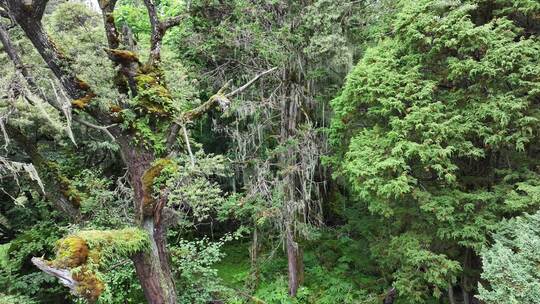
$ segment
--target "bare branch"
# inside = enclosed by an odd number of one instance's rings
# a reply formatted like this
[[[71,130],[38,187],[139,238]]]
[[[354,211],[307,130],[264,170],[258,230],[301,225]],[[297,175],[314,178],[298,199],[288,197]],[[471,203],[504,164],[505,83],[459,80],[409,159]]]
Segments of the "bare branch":
[[[186,124],[201,116],[212,109],[217,105],[226,110],[230,103],[229,98],[234,96],[242,92],[263,76],[276,70],[277,68],[275,67],[258,74],[244,85],[225,95],[224,92],[228,87],[231,81],[229,80],[217,93],[212,96],[204,103],[192,110],[182,113],[178,122],[176,122],[171,126],[167,140],[167,150],[170,150],[174,144],[176,138],[181,127]]]
[[[185,125],[181,125],[184,137],[184,139],[186,143],[192,166],[195,166],[195,158],[192,152],[190,144],[189,137],[187,131],[185,127]]]
[[[108,129],[109,128],[116,126],[116,124],[114,124],[107,126],[101,126],[93,124],[82,119],[78,117],[74,117],[73,119],[81,124],[94,129],[102,131],[114,142],[116,139]]]
[[[185,18],[186,17],[182,15],[178,15],[180,16],[171,17],[162,21],[160,24],[160,26],[163,30],[164,32],[170,28],[179,25]]]
[[[229,98],[234,96],[240,93],[246,89],[256,81],[260,78],[267,74],[272,72],[278,68],[276,67],[275,67],[261,73],[257,75],[252,79],[248,82],[239,88],[225,95],[225,97],[227,97]]]
[[[58,278],[61,284],[69,288],[72,294],[77,295],[77,288],[79,284],[73,277],[70,270],[68,269],[55,268],[49,265],[46,261],[41,258],[33,257],[31,260],[34,265],[44,272],[57,278]]]

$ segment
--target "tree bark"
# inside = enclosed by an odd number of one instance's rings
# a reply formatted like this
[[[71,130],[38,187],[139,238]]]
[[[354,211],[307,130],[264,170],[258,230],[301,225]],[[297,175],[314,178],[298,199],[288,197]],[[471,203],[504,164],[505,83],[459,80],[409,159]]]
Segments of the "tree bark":
[[[298,243],[294,241],[294,236],[290,227],[286,228],[286,246],[287,250],[288,270],[289,296],[296,297],[298,289],[303,279],[303,257],[301,254],[301,250],[299,247]]]
[[[454,296],[453,286],[450,282],[448,285],[448,295],[450,304],[456,304],[455,295]]]
[[[393,304],[395,300],[396,296],[396,290],[393,286],[386,294],[384,300],[383,299],[383,304]]]
[[[136,272],[148,303],[155,304],[172,304],[176,303],[176,291],[173,278],[166,246],[166,228],[164,224],[160,219],[162,218],[163,206],[155,205],[152,209],[150,214],[145,208],[145,198],[152,194],[144,187],[143,180],[144,173],[152,167],[152,163],[155,159],[154,154],[140,147],[135,147],[130,139],[121,139],[119,141],[125,162],[127,166],[130,182],[134,192],[134,206],[140,227],[148,232],[150,240],[150,250],[136,254],[132,259],[135,266]]]
[[[291,147],[287,147],[287,152],[280,157],[281,166],[284,173],[283,179],[284,201],[284,205],[285,235],[287,249],[289,293],[290,297],[296,297],[298,289],[303,279],[303,257],[300,253],[301,251],[298,244],[295,240],[293,228],[297,216],[294,204],[297,199],[295,181],[295,172],[291,172],[290,168],[294,168],[296,164],[296,156]],[[281,127],[280,137],[281,143],[285,146],[296,130],[297,114],[294,101],[287,97],[282,104]]]

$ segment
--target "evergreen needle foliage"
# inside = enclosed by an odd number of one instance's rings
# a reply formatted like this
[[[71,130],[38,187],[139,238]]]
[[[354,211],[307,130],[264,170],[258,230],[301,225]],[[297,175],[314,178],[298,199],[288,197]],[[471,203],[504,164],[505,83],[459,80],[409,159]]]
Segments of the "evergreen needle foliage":
[[[0,304],[25,303],[118,303],[419,304],[540,304],[540,5],[537,0],[119,0],[0,0]]]

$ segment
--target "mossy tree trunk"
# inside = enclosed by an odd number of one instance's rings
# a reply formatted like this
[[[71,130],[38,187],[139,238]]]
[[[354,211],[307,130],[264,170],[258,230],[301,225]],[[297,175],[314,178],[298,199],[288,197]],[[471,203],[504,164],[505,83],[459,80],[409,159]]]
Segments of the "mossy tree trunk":
[[[130,182],[134,192],[134,208],[139,226],[148,232],[150,239],[150,246],[149,250],[135,254],[132,258],[139,279],[148,303],[157,304],[176,304],[176,293],[167,251],[164,224],[161,220],[161,214],[166,201],[166,196],[161,200],[149,202],[147,198],[152,197],[151,188],[145,187],[143,180],[145,173],[152,169],[153,162],[162,156],[135,140],[135,132],[117,127],[108,128],[110,135],[119,143],[124,164],[127,168]],[[47,0],[21,1],[15,0],[0,1],[0,6],[9,12],[10,17],[18,24],[59,81],[70,98],[74,107],[89,114],[100,124],[107,125],[118,121],[118,117],[92,103],[96,96],[88,84],[77,77],[72,68],[69,59],[57,49],[43,28],[41,21]],[[131,51],[118,50],[119,44],[118,34],[114,22],[113,15],[115,0],[100,1],[109,48],[107,52],[114,65],[120,66],[119,70],[124,83],[117,83],[118,90],[124,93],[127,86],[131,89],[131,97],[135,97],[137,93],[133,85],[133,79],[136,74],[141,73],[142,65]],[[181,18],[174,18],[163,21],[159,21],[152,1],[145,1],[151,20],[153,33],[152,40],[151,60],[145,66],[146,70],[159,70],[159,53],[163,36],[167,28],[178,24]]]
[[[141,147],[134,147],[130,139],[119,139],[124,159],[128,169],[129,179],[134,191],[134,206],[140,227],[148,232],[150,243],[150,250],[136,254],[132,257],[138,277],[144,292],[145,296],[150,303],[176,303],[176,290],[174,284],[167,251],[165,230],[167,230],[162,221],[163,202],[155,201],[149,206],[148,197],[153,196],[144,185],[143,176],[152,169],[153,163],[156,159],[155,154]]]
[[[5,129],[9,138],[13,139],[19,148],[23,150],[26,155],[38,171],[46,188],[45,197],[63,214],[68,218],[77,221],[80,219],[79,200],[76,193],[68,193],[74,187],[66,183],[69,181],[59,173],[57,168],[57,164],[52,161],[47,159],[39,152],[35,143],[29,138],[18,128],[6,122]],[[27,67],[23,64],[18,52],[12,44],[7,28],[0,22],[0,41],[4,49],[14,66],[23,76],[29,88],[39,96],[41,92]],[[20,91],[16,93],[22,94]]]
[[[179,24],[182,20],[180,16],[162,20],[158,16],[152,0],[144,0],[151,26],[151,43],[148,62],[144,64],[140,62],[137,55],[127,45],[126,49],[122,49],[113,16],[116,0],[103,0],[99,1],[102,12],[108,46],[105,51],[114,66],[118,68],[114,83],[119,93],[136,101],[135,103],[124,102],[122,97],[106,106],[100,105],[93,101],[98,97],[87,83],[78,78],[69,59],[57,49],[43,28],[41,21],[47,0],[22,1],[18,0],[0,0],[0,16],[5,17],[1,12],[8,12],[9,17],[19,25],[72,100],[71,105],[76,109],[74,120],[83,112],[89,114],[98,124],[110,126],[108,128],[86,123],[107,133],[107,135],[119,144],[122,161],[128,172],[129,179],[134,195],[133,206],[137,224],[147,232],[150,240],[148,250],[135,253],[132,257],[138,277],[148,303],[155,304],[176,304],[176,293],[166,245],[166,229],[162,214],[168,198],[167,193],[153,193],[153,180],[160,175],[162,169],[160,161],[167,160],[169,155],[174,154],[175,140],[179,130],[179,120],[185,123],[195,120],[216,106],[227,107],[230,98],[244,90],[260,77],[275,70],[275,67],[259,74],[243,86],[227,94],[223,92],[226,86],[199,107],[183,113],[172,113],[166,109],[157,109],[153,104],[144,104],[146,100],[150,103],[154,100],[168,102],[171,98],[160,69],[160,52],[164,33],[171,27]],[[165,151],[153,147],[151,142],[139,135],[135,126],[127,122],[122,126],[122,116],[117,114],[124,109],[130,109],[135,112],[144,112],[145,119],[150,121],[147,126],[154,134],[164,134],[164,139],[167,143]],[[52,106],[56,107],[55,101],[47,100]]]

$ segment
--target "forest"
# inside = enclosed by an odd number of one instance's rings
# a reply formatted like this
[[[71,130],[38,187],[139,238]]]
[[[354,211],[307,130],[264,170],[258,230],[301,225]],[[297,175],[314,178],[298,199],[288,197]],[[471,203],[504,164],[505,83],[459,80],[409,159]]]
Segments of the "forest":
[[[540,0],[0,0],[0,304],[143,304],[540,304]]]

